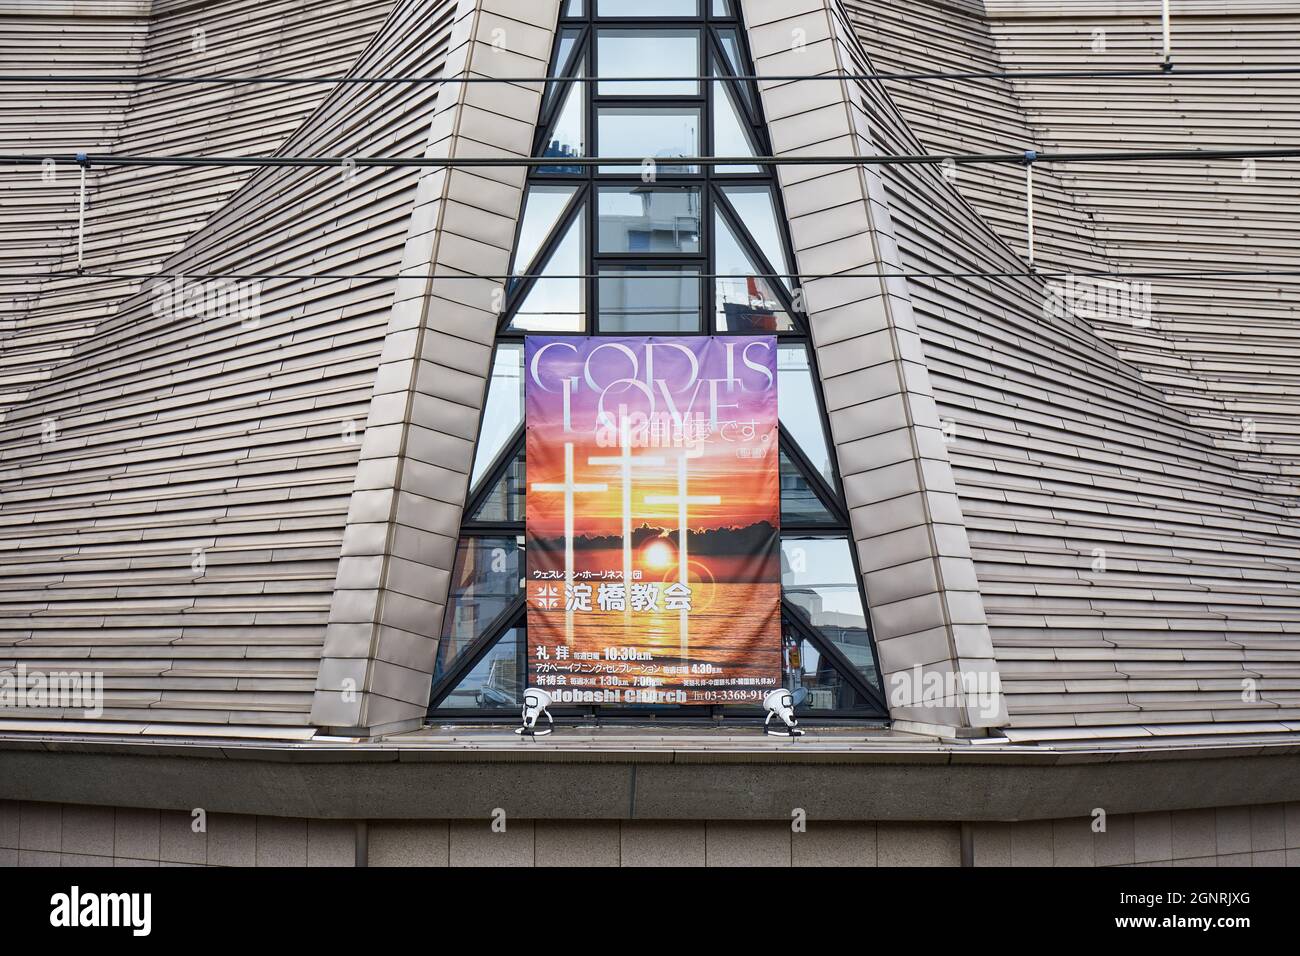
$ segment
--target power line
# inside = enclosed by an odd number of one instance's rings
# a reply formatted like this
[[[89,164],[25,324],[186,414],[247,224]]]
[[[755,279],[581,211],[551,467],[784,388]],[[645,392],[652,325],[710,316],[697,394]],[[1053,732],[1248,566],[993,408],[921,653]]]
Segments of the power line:
[[[747,273],[743,275],[699,272],[686,273],[683,277],[688,279],[741,281],[746,279],[811,281],[850,278],[986,278],[1197,279],[1253,280],[1274,277],[1300,277],[1300,269],[1264,270],[1195,270],[1102,271],[1098,270],[1061,271],[1033,270],[977,271],[909,271],[851,272],[815,274],[781,273]],[[256,272],[192,273],[187,271],[138,273],[92,270],[39,273],[0,273],[0,279],[31,280],[58,278],[96,278],[126,280],[183,280],[188,281],[221,280],[249,281],[260,280],[436,280],[487,280],[501,282],[520,282],[530,280],[578,280],[624,278],[662,279],[662,275],[626,275],[612,263],[609,272],[559,274],[535,273],[514,275],[462,274],[326,273],[276,273]]]
[[[1242,67],[1143,68],[1110,70],[1024,70],[843,73],[808,75],[775,75],[627,76],[611,77],[589,76],[446,77],[436,76],[306,76],[284,75],[246,76],[214,74],[188,76],[131,74],[116,76],[96,74],[0,75],[0,83],[101,85],[124,83],[170,85],[232,85],[249,84],[272,85],[432,85],[453,84],[462,85],[495,83],[560,85],[608,82],[627,83],[711,82],[726,83],[771,83],[840,81],[857,82],[907,82],[924,83],[957,80],[1120,79],[1157,79],[1228,76],[1300,75],[1300,66],[1246,66]]]
[[[396,157],[374,156],[336,157],[251,156],[157,156],[98,154],[52,155],[0,154],[0,164],[42,166],[50,162],[87,166],[203,167],[297,167],[308,168],[387,167],[446,168],[509,167],[587,168],[601,166],[641,167],[652,162],[662,175],[671,175],[671,167],[712,166],[901,165],[1048,164],[1099,163],[1231,159],[1300,158],[1300,147],[1248,147],[1225,149],[1175,149],[1136,151],[1050,152],[1023,151],[975,154],[911,154],[865,156],[611,157]]]

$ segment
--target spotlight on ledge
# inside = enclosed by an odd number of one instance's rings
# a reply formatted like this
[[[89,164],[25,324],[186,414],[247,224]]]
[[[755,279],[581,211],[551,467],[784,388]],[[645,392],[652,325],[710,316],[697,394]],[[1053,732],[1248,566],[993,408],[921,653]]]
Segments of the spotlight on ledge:
[[[764,722],[765,733],[770,736],[792,738],[802,736],[804,731],[798,728],[798,722],[794,712],[794,701],[791,691],[785,688],[779,688],[769,692],[765,697],[763,704],[768,713]],[[779,717],[784,729],[774,729],[771,725],[772,717]]]
[[[522,712],[523,725],[515,730],[516,734],[527,736],[543,736],[552,733],[554,725],[554,721],[548,709],[552,701],[551,696],[543,690],[536,688],[529,688],[525,690]],[[548,721],[548,726],[542,730],[537,729],[538,721],[543,714]]]

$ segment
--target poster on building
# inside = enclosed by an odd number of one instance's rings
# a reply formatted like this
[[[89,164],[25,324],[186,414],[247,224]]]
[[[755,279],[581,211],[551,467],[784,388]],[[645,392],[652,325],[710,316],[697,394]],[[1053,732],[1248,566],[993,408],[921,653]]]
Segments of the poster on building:
[[[528,336],[525,347],[527,500],[526,555],[528,680],[562,704],[756,704],[781,681],[778,417],[775,336],[616,337]]]

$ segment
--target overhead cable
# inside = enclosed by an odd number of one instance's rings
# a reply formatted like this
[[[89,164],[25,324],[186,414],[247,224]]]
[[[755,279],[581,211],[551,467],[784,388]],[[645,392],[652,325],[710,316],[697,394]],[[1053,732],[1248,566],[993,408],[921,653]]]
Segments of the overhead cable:
[[[85,163],[95,166],[193,167],[300,167],[304,168],[371,167],[466,168],[487,167],[582,168],[611,166],[630,167],[629,171],[654,165],[658,175],[671,176],[665,168],[698,166],[917,165],[1025,164],[1027,155],[1024,149],[1003,153],[880,155],[862,156],[828,155],[696,157],[580,157],[558,156],[505,157],[275,156],[155,156],[124,154],[84,154],[70,155],[0,154],[0,164],[43,165],[50,162]],[[1035,164],[1108,163],[1232,159],[1300,158],[1300,147],[1239,147],[1220,149],[1178,149],[1035,153]]]
[[[0,74],[0,83],[70,85],[147,84],[166,85],[403,85],[472,85],[497,83],[531,85],[589,84],[602,82],[673,83],[692,82],[739,83],[780,83],[834,81],[865,82],[932,82],[978,80],[1104,79],[1159,79],[1232,76],[1300,75],[1300,66],[1259,66],[1174,68],[1170,67],[1097,70],[1011,70],[845,73],[772,75],[628,76],[515,76],[501,77],[467,76],[444,77],[440,76],[252,75],[205,74],[201,75],[89,74]]]

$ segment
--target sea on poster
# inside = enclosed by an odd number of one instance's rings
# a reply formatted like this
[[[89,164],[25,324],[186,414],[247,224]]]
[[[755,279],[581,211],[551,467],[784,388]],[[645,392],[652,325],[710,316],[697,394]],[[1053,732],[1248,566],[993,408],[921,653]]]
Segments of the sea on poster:
[[[776,347],[774,336],[595,338],[530,335],[526,341],[527,580],[528,680],[565,704],[755,704],[781,681],[779,490]]]

